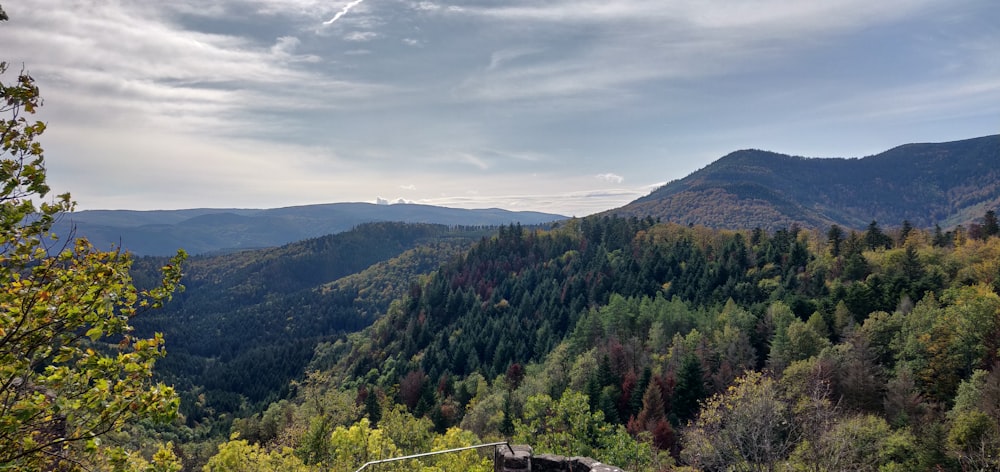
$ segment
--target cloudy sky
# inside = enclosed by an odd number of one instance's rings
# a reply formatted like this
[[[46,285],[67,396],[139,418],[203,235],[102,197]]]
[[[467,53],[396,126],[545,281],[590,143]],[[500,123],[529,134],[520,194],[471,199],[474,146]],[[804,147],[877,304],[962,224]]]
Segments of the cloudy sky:
[[[272,207],[344,201],[406,201],[459,207],[543,210],[580,216],[625,204],[665,182],[683,177],[735,149],[756,148],[812,157],[862,157],[908,142],[940,142],[1000,133],[1000,3],[995,0],[725,0],[440,0],[0,0],[11,20],[0,24],[0,58],[16,65],[4,81],[23,64],[40,85],[46,103],[39,115],[50,127],[43,138],[53,190],[72,192],[80,208],[165,209],[199,207]]]

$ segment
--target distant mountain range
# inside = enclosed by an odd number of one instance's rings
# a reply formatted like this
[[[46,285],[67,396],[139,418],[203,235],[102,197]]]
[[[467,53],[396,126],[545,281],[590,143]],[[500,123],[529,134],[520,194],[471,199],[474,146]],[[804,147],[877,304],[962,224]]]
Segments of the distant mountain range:
[[[988,210],[1000,208],[1000,135],[943,143],[906,144],[876,155],[862,158],[806,158],[759,150],[741,150],[730,154],[680,180],[676,180],[620,208],[604,212],[621,216],[652,217],[663,221],[736,229],[760,228],[773,230],[794,225],[821,229],[832,224],[861,230],[874,220],[886,226],[897,226],[907,219],[913,226],[929,228],[938,223],[943,229],[975,221]],[[100,249],[120,246],[138,255],[169,255],[182,247],[192,255],[277,246],[314,237],[343,232],[368,222],[428,223],[455,226],[491,226],[511,224],[536,225],[567,219],[560,214],[492,209],[470,210],[411,204],[336,203],[268,209],[195,209],[148,211],[113,210],[79,211],[64,216],[54,227],[55,234],[85,236]]]
[[[671,182],[648,195],[610,213],[625,216],[651,217],[684,224],[698,224],[716,228],[753,228],[776,229],[796,224],[806,227],[821,228],[836,224],[849,228],[864,228],[873,220],[894,227],[907,219],[913,226],[930,228],[937,224],[945,228],[974,221],[988,210],[1000,207],[1000,135],[945,143],[906,144],[876,155],[863,158],[805,158],[758,150],[743,150],[732,153],[682,179]]]
[[[367,203],[333,203],[270,209],[196,209],[143,211],[121,210],[87,210],[64,215],[53,229],[57,235],[85,236],[100,249],[122,247],[137,255],[171,255],[180,247],[193,254],[198,254],[277,246],[310,238],[347,231],[363,223],[382,222],[426,223],[453,226],[492,226],[512,224],[535,225],[566,219],[563,215],[524,211],[517,212],[499,209],[461,209],[413,204],[378,205]]]

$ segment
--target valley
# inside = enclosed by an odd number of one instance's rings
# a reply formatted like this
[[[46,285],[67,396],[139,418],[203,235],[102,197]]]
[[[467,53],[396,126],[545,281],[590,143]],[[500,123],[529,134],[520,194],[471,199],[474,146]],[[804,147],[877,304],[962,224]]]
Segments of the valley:
[[[187,290],[162,310],[135,323],[140,333],[165,332],[169,354],[157,364],[159,375],[180,389],[182,421],[166,429],[145,430],[137,435],[178,439],[189,468],[209,464],[228,447],[261,447],[275,455],[285,448],[296,453],[284,458],[307,469],[323,464],[350,468],[353,460],[337,454],[354,448],[346,437],[387,437],[380,455],[417,453],[457,433],[467,439],[457,445],[505,439],[532,444],[538,452],[589,456],[633,470],[707,470],[746,460],[746,445],[721,450],[717,439],[731,435],[754,397],[772,398],[763,428],[783,449],[758,461],[776,466],[832,461],[832,447],[860,448],[872,441],[879,456],[855,455],[854,467],[870,461],[907,470],[957,466],[979,459],[968,441],[992,441],[991,430],[959,440],[960,428],[992,411],[1000,329],[1000,235],[993,210],[954,226],[918,227],[907,219],[888,226],[873,220],[860,227],[841,225],[718,229],[617,214],[625,209],[538,226],[454,227],[392,223],[364,224],[351,231],[275,248],[193,258],[187,263]],[[139,258],[134,268],[138,282],[158,266],[158,258]],[[331,434],[349,442],[337,446],[323,438]],[[237,439],[215,446],[230,433],[239,433]],[[469,455],[465,467],[475,470],[477,459]],[[859,436],[844,444],[847,429]]]

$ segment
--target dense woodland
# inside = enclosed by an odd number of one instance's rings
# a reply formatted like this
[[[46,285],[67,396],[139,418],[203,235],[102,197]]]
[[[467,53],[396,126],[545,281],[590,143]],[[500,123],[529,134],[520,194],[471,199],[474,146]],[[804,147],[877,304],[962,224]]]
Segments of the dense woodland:
[[[209,401],[203,390],[184,403],[189,415],[171,426],[145,427],[134,436],[170,440],[187,466],[231,471],[256,461],[275,461],[304,470],[347,470],[373,459],[500,439],[530,443],[540,452],[590,456],[632,470],[992,470],[1000,466],[1000,369],[1000,238],[994,211],[989,211],[974,224],[949,231],[915,229],[907,222],[887,228],[874,221],[861,231],[841,228],[726,231],[633,218],[595,217],[570,220],[548,231],[508,226],[446,260],[432,274],[412,279],[376,322],[366,329],[315,343],[303,375],[267,395],[241,391],[243,407],[229,410],[231,422],[190,407]],[[402,465],[400,470],[455,470],[427,459]],[[243,377],[213,372],[219,378],[254,380],[271,366],[262,363]],[[492,467],[472,453],[462,458],[461,468]],[[267,406],[246,407],[260,397],[277,399]],[[216,447],[220,433],[232,434],[231,440]],[[296,343],[280,343],[273,348],[291,350]]]
[[[199,435],[210,437],[227,434],[234,416],[261,409],[271,402],[289,396],[291,380],[301,377],[317,344],[366,327],[387,310],[390,301],[404,295],[414,277],[431,271],[495,229],[421,224],[366,223],[350,231],[270,249],[189,258],[185,267],[185,289],[161,310],[134,319],[138,334],[164,333],[170,355],[156,364],[160,378],[181,390],[181,410],[189,426],[199,425]],[[132,269],[139,287],[153,282],[162,258],[139,258]]]

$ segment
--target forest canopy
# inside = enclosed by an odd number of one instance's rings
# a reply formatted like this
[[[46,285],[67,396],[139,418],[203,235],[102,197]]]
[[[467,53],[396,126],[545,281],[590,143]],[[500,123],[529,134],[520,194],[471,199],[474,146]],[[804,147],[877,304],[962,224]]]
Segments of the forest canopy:
[[[292,397],[232,423],[238,439],[273,451],[294,450],[305,468],[325,467],[347,450],[330,439],[339,428],[369,438],[391,437],[393,455],[429,451],[434,440],[458,428],[483,441],[507,439],[532,444],[538,452],[588,456],[631,470],[812,470],[992,470],[998,466],[1000,391],[1000,296],[1000,237],[988,228],[989,214],[970,228],[924,230],[905,223],[888,229],[873,221],[863,231],[839,228],[726,231],[632,218],[596,217],[572,220],[552,230],[529,230],[510,225],[444,265],[389,306],[387,313],[367,329],[317,347],[308,375]],[[405,440],[405,431],[421,431],[419,439]]]

